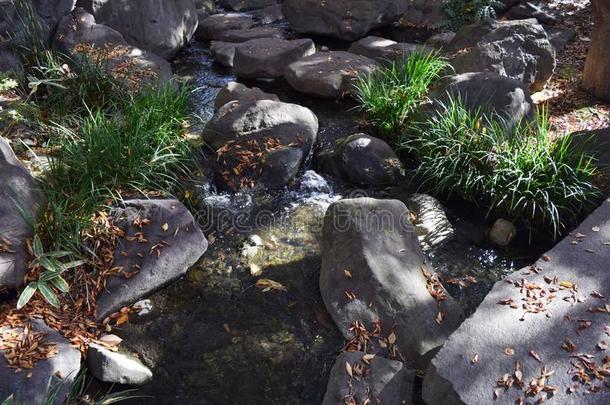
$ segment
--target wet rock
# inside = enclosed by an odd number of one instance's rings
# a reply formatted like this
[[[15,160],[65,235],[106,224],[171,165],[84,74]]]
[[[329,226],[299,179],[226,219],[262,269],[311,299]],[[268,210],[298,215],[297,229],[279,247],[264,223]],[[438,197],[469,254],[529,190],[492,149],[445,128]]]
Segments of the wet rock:
[[[218,39],[222,41],[240,43],[255,39],[264,38],[283,38],[283,32],[279,29],[275,27],[265,26],[261,26],[252,28],[221,31],[218,35]]]
[[[381,186],[395,184],[404,171],[400,162],[393,149],[383,140],[364,134],[355,134],[338,140],[330,151],[320,153],[317,158],[318,164],[324,171],[355,185],[366,186]]]
[[[194,4],[196,9],[198,13],[199,21],[201,21],[203,16],[209,16],[217,13],[217,9],[216,4],[214,0],[194,0]]]
[[[222,13],[213,15],[200,21],[195,34],[197,39],[202,39],[219,40],[224,31],[233,30],[238,30],[250,28],[254,22],[252,16],[239,13]]]
[[[250,88],[238,82],[229,82],[226,86],[222,88],[216,97],[214,105],[216,111],[226,104],[232,101],[251,102],[259,100],[268,100],[279,101],[279,98],[274,94],[267,93],[256,87]]]
[[[29,260],[30,259],[27,246],[27,240],[33,238],[33,225],[38,210],[46,204],[46,199],[38,184],[28,171],[18,160],[6,140],[0,137],[0,269],[0,289],[5,288],[15,289],[23,284]]]
[[[284,16],[282,12],[281,5],[275,3],[275,5],[264,8],[265,9],[255,10],[250,13],[259,23],[264,24],[271,24],[279,21],[284,20]]]
[[[339,98],[347,94],[353,93],[353,81],[361,74],[371,73],[378,66],[374,60],[347,52],[339,51],[333,51],[313,54],[289,65],[284,74],[285,78],[292,88],[302,93],[324,98]]]
[[[602,365],[607,354],[604,342],[608,342],[606,302],[601,296],[607,297],[610,290],[610,272],[603,271],[608,265],[608,255],[603,244],[610,239],[610,201],[607,200],[571,234],[535,263],[535,272],[528,267],[507,276],[504,280],[497,282],[472,316],[456,330],[432,361],[423,384],[423,399],[428,405],[478,404],[516,404],[521,397],[532,403],[549,402],[559,404],[610,404],[610,390],[603,386],[605,378],[595,379],[592,370]],[[498,387],[497,383],[506,374],[514,381],[517,361],[521,366],[519,375],[525,386],[521,390],[516,382],[508,389]],[[544,370],[553,374],[544,379],[543,386],[556,388],[551,392],[535,389],[526,395],[532,381],[539,382]],[[577,233],[584,235],[575,246],[573,242]],[[502,353],[508,347],[512,356]],[[478,353],[478,361],[473,364],[472,359]],[[586,385],[576,374],[589,381]]]
[[[207,124],[202,135],[204,141],[219,153],[216,168],[218,181],[222,187],[235,191],[246,186],[263,185],[269,188],[281,188],[294,178],[304,161],[310,154],[317,135],[318,127],[317,117],[308,109],[297,105],[270,100],[259,100],[255,101],[233,101],[224,105]]]
[[[516,20],[534,18],[538,20],[541,24],[554,25],[559,23],[559,18],[555,15],[555,11],[545,3],[535,0],[537,1],[523,1],[508,10],[504,15],[506,17],[511,20]]]
[[[210,46],[210,52],[214,60],[221,65],[227,67],[233,67],[236,46],[238,45],[237,43],[217,41],[211,41]]]
[[[292,29],[299,33],[307,33],[328,36],[351,41],[364,37],[370,30],[390,23],[397,19],[406,9],[406,3],[398,0],[335,0],[321,4],[319,0],[286,0],[283,4],[283,13],[289,21]]]
[[[69,341],[48,326],[41,320],[34,320],[28,326],[31,332],[44,334],[41,344],[54,345],[58,352],[54,357],[36,362],[33,369],[24,369],[16,373],[14,368],[10,368],[3,355],[0,355],[0,397],[3,401],[12,395],[12,401],[8,404],[18,404],[45,405],[54,404],[59,405],[63,403],[80,368],[81,355],[79,351],[71,346]],[[10,327],[0,328],[0,346],[2,346],[3,334],[13,331],[20,334],[23,332],[23,328],[10,329]],[[56,392],[55,400],[49,400],[50,394]],[[4,354],[4,350],[0,350],[0,354]]]
[[[111,214],[113,221],[121,227],[125,236],[116,248],[114,254],[113,266],[123,268],[121,273],[108,279],[105,290],[101,293],[97,300],[100,319],[121,308],[137,301],[185,274],[190,267],[203,255],[207,248],[207,241],[191,214],[183,204],[176,200],[127,200],[120,206],[113,208]]]
[[[383,63],[398,59],[402,59],[411,53],[417,51],[423,51],[425,48],[420,45],[405,43],[398,43],[394,41],[380,37],[372,36],[368,36],[352,44],[348,51],[354,54],[361,55],[375,60],[379,62]]]
[[[535,19],[509,21],[487,20],[465,27],[458,32],[448,47],[448,52],[453,55],[451,62],[457,73],[476,72],[484,71],[497,73],[520,81],[528,85],[531,91],[541,90],[552,75],[555,68],[555,50],[551,43],[545,30]]]
[[[385,336],[389,336],[392,329],[395,338],[397,351],[409,366],[424,367],[448,337],[459,325],[463,316],[461,309],[453,298],[446,294],[446,299],[439,304],[430,294],[427,288],[427,278],[423,270],[432,273],[426,264],[415,231],[408,218],[408,210],[402,202],[395,200],[378,200],[367,198],[340,200],[329,207],[325,216],[321,246],[322,250],[322,264],[320,276],[320,289],[322,297],[328,311],[346,339],[352,338],[351,327],[354,321],[360,321],[368,330],[373,330],[374,323],[378,321]],[[346,299],[346,291],[351,296]],[[444,291],[439,284],[440,291]]]
[[[416,233],[424,251],[430,250],[439,246],[451,240],[454,236],[455,231],[452,225],[447,218],[444,208],[438,200],[431,196],[424,194],[413,194],[407,199],[406,204],[411,214],[411,219]]]
[[[245,11],[265,8],[276,4],[277,0],[220,0],[220,4],[225,8],[230,10],[239,11]]]
[[[494,223],[490,231],[489,237],[492,243],[501,247],[505,247],[509,245],[512,240],[516,235],[517,231],[513,223],[505,219],[499,218]]]
[[[79,0],[77,4],[90,12],[98,23],[107,25],[120,32],[129,43],[167,59],[172,59],[182,47],[186,45],[194,35],[198,25],[198,15],[193,0]]]
[[[338,356],[332,368],[325,396],[322,405],[344,405],[347,398],[356,398],[361,404],[368,400],[370,404],[399,405],[412,403],[413,388],[415,375],[415,371],[406,369],[401,362],[384,358],[380,356],[376,356],[369,360],[368,358],[363,359],[365,352],[344,352]],[[367,372],[362,376],[354,375],[354,370],[362,366]],[[352,377],[346,372],[347,363],[352,370]]]
[[[527,86],[517,80],[508,78],[492,72],[478,72],[476,73],[467,73],[450,76],[443,80],[439,88],[431,91],[430,98],[436,102],[446,104],[452,99],[460,99],[468,110],[473,112],[479,110],[490,117],[499,116],[511,127],[523,120],[528,120],[534,117],[535,107]]]
[[[87,359],[87,365],[90,372],[99,380],[105,382],[119,384],[139,386],[147,383],[152,380],[153,375],[150,369],[144,365],[136,358],[130,355],[111,351],[97,344],[90,344],[88,348]]]
[[[77,8],[71,13],[62,19],[58,26],[54,41],[54,47],[64,53],[73,57],[87,56],[95,60],[103,59],[106,71],[130,88],[136,90],[143,86],[163,85],[169,82],[173,76],[170,64],[163,58],[130,45],[119,32],[105,25],[96,23],[94,17],[81,8]],[[105,50],[108,46],[112,51],[112,57],[108,56],[109,52]],[[123,70],[127,65],[127,71]]]
[[[285,69],[286,65],[301,59],[302,58],[314,54],[316,50],[313,41],[309,39],[305,39],[287,40],[275,38],[262,38],[248,41],[236,46],[233,66],[235,75],[239,77],[248,78],[274,78],[281,77]]]

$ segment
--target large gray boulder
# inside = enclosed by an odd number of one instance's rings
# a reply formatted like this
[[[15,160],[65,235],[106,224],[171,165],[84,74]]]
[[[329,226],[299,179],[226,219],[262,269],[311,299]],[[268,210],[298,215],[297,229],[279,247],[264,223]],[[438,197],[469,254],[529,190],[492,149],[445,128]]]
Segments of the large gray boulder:
[[[35,17],[38,17],[48,41],[53,34],[56,26],[63,16],[67,15],[74,7],[76,0],[31,0],[31,5],[36,14]],[[23,30],[26,18],[26,11],[20,6],[20,2],[12,0],[0,0],[0,36],[15,35]]]
[[[307,39],[286,40],[275,38],[262,38],[248,41],[241,44],[236,47],[233,63],[234,72],[236,76],[244,78],[274,78],[281,77],[285,69],[286,65],[301,59],[302,58],[314,54],[316,50],[313,40]]]
[[[411,404],[412,400],[415,371],[407,369],[401,362],[384,358],[380,356],[368,356],[363,352],[342,352],[336,359],[330,373],[329,380],[322,405],[346,405],[348,398],[357,401],[350,403],[396,405]]]
[[[416,193],[411,195],[405,202],[411,215],[410,218],[423,250],[428,251],[438,247],[453,239],[455,232],[454,228],[448,219],[443,206],[437,199],[429,195]]]
[[[587,405],[610,403],[610,391],[606,385],[608,380],[607,363],[609,332],[608,326],[610,285],[610,272],[606,271],[609,260],[607,243],[610,239],[610,201],[606,201],[576,229],[532,266],[510,274],[502,281],[497,282],[472,316],[452,335],[432,361],[423,384],[423,398],[428,405],[436,405],[541,403],[546,400],[550,403]]]
[[[490,118],[499,117],[511,128],[521,121],[533,119],[535,112],[535,107],[529,91],[526,85],[520,81],[503,76],[493,72],[477,72],[453,75],[444,79],[438,87],[430,92],[430,97],[434,103],[441,103],[446,104],[451,100],[461,100],[466,108],[472,112],[479,110]]]
[[[287,66],[284,76],[291,87],[302,93],[324,98],[339,98],[354,93],[353,83],[359,75],[372,73],[378,65],[374,60],[347,52],[339,51],[322,52],[306,57]]]
[[[195,34],[196,38],[199,39],[219,40],[221,38],[223,31],[246,29],[252,27],[254,21],[252,16],[239,13],[218,13],[210,16],[200,21]]]
[[[275,5],[277,2],[277,0],[220,0],[220,4],[225,8],[230,10],[239,11],[245,11],[266,8]]]
[[[172,72],[170,64],[162,58],[154,54],[146,52],[129,44],[119,32],[105,25],[96,23],[94,17],[81,8],[77,8],[72,12],[63,18],[58,25],[53,44],[55,48],[64,53],[73,57],[87,57],[100,64],[111,75],[131,89],[136,90],[142,87],[168,84],[172,77]]]
[[[364,37],[370,30],[390,23],[397,19],[406,10],[407,2],[399,0],[336,0],[330,1],[310,0],[286,0],[283,4],[283,13],[289,21],[292,29],[298,32],[328,36],[351,41]]]
[[[80,368],[81,360],[81,355],[79,351],[71,346],[70,342],[57,332],[50,328],[41,320],[35,320],[27,325],[31,339],[34,335],[41,336],[41,340],[35,339],[40,345],[32,350],[40,352],[48,350],[56,350],[57,354],[47,359],[37,361],[32,369],[23,368],[18,372],[13,368],[9,367],[4,355],[4,350],[0,350],[0,397],[3,401],[12,395],[13,402],[7,402],[11,404],[46,405],[52,404],[59,405],[63,403]],[[14,333],[24,338],[24,328],[15,328],[5,327],[0,329],[0,348],[6,339],[8,344],[8,337]]]
[[[497,73],[504,76],[518,80],[529,86],[530,90],[535,91],[541,90],[552,75],[556,64],[554,47],[550,42],[547,34],[543,27],[534,19],[507,21],[487,20],[465,27],[458,32],[447,48],[448,53],[452,56],[452,65],[457,73],[476,72],[484,71]]]
[[[27,241],[33,237],[33,228],[38,210],[44,206],[46,199],[38,184],[25,167],[23,167],[4,138],[0,138],[0,274],[0,289],[7,288],[14,289],[20,287],[23,283],[30,257],[28,252]]]
[[[225,86],[223,87],[217,95],[214,104],[216,112],[223,106],[231,101],[252,102],[259,100],[270,100],[279,101],[278,95],[266,93],[257,87],[250,88],[240,83],[234,82],[230,82]]]
[[[355,185],[364,186],[382,186],[395,184],[404,172],[400,161],[392,148],[383,140],[362,133],[348,136],[335,142],[331,150],[322,152],[317,156],[318,166],[324,171]]]
[[[193,0],[79,0],[77,4],[93,14],[97,22],[112,27],[123,35],[127,42],[145,50],[161,56],[166,59],[172,59],[182,47],[188,43],[196,31],[198,23],[198,15]]]
[[[243,187],[262,186],[273,189],[282,188],[294,178],[310,154],[317,136],[318,126],[317,117],[308,109],[298,105],[269,100],[257,100],[255,101],[233,101],[224,105],[207,124],[202,134],[203,140],[218,152],[215,170],[218,184],[223,188],[235,191]]]
[[[375,60],[381,63],[387,63],[395,60],[399,60],[403,59],[411,53],[417,51],[423,51],[425,48],[417,44],[401,43],[385,38],[374,36],[369,36],[353,43],[349,48],[348,52],[355,54],[364,56]]]
[[[153,375],[150,369],[141,363],[138,359],[131,355],[112,351],[100,345],[92,344],[88,346],[87,359],[88,370],[100,381],[116,384],[132,385],[139,386],[147,383],[152,380]]]
[[[207,248],[207,241],[188,209],[177,200],[126,200],[119,206],[112,209],[111,216],[115,224],[121,227],[125,235],[120,241],[114,252],[113,266],[123,269],[119,274],[108,279],[105,290],[97,297],[99,319],[103,319],[109,314],[137,301],[185,274],[188,270],[203,254]]]
[[[376,327],[381,329],[380,335],[387,338],[385,351],[389,343],[389,353],[396,353],[411,367],[425,367],[436,352],[462,321],[463,312],[456,302],[435,279],[432,270],[426,263],[414,229],[409,220],[407,207],[399,200],[379,200],[368,198],[340,200],[328,208],[324,221],[322,236],[322,263],[320,277],[320,291],[327,309],[346,339],[351,339],[355,336],[350,329],[356,320],[371,332]]]

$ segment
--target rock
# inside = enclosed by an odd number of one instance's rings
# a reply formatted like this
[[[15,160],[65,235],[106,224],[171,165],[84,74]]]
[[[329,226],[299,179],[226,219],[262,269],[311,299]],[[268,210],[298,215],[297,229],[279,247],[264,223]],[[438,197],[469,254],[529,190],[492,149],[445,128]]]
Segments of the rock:
[[[237,30],[250,28],[254,22],[252,16],[239,13],[222,13],[213,15],[200,21],[195,34],[197,39],[202,39],[219,40],[222,33],[228,30]]]
[[[569,42],[573,40],[576,36],[576,32],[570,29],[566,29],[553,27],[545,27],[549,40],[557,52],[562,51]]]
[[[38,210],[46,205],[46,199],[39,185],[24,166],[19,162],[6,140],[0,137],[0,262],[0,290],[4,288],[16,289],[23,284],[30,258],[28,252],[27,241],[33,237],[33,225]]]
[[[227,30],[220,32],[218,36],[218,39],[225,42],[231,42],[240,43],[255,39],[264,38],[283,38],[283,32],[279,29],[275,27],[263,26],[244,29]]]
[[[402,59],[409,55],[411,53],[417,51],[425,51],[425,47],[416,44],[402,43],[398,43],[394,41],[380,37],[372,36],[368,36],[352,44],[349,49],[348,52],[359,55],[362,55],[382,63],[389,62],[393,60]]]
[[[528,85],[531,91],[540,91],[552,75],[555,68],[555,51],[543,27],[534,19],[509,21],[487,20],[465,27],[458,32],[448,47],[448,52],[453,55],[452,65],[457,73],[476,72],[484,71],[497,73],[504,76],[519,80]]]
[[[77,0],[32,0],[32,4],[37,13],[50,31],[52,34],[59,22],[62,18],[73,10]]]
[[[509,9],[504,15],[506,17],[511,20],[517,20],[533,18],[537,19],[541,24],[554,25],[560,22],[555,14],[554,10],[546,4],[537,0],[535,1],[529,1],[521,2],[517,5]]]
[[[459,325],[464,315],[454,299],[447,294],[444,301],[437,303],[427,290],[427,279],[423,270],[432,273],[427,267],[414,230],[408,219],[408,210],[402,202],[395,200],[378,200],[366,198],[340,200],[327,209],[322,234],[322,263],[320,277],[320,289],[322,297],[328,311],[346,339],[353,338],[350,328],[354,321],[359,321],[369,330],[373,330],[377,321],[383,336],[389,336],[393,331],[399,355],[409,367],[425,367],[436,351]],[[440,324],[435,321],[439,313],[443,315]],[[351,294],[352,299],[346,299],[346,291]]]
[[[267,24],[271,24],[279,21],[284,20],[284,16],[282,12],[281,6],[279,4],[275,4],[275,5],[267,7],[263,9],[251,11],[250,13],[259,23],[264,25]]]
[[[406,204],[411,214],[411,219],[420,243],[424,251],[427,251],[440,246],[445,243],[453,239],[455,231],[454,228],[447,218],[444,208],[438,200],[431,196],[424,194],[412,194],[406,202]]]
[[[245,11],[264,8],[269,7],[275,5],[277,0],[220,0],[221,5],[225,8],[230,10],[239,11]]]
[[[499,218],[494,223],[490,231],[489,235],[491,242],[500,247],[505,247],[509,245],[512,240],[516,235],[517,231],[513,223],[505,219]]]
[[[478,72],[476,73],[467,73],[450,76],[443,80],[438,88],[431,91],[430,98],[436,103],[448,103],[450,98],[462,100],[466,108],[472,112],[479,110],[490,117],[501,117],[510,128],[522,121],[532,119],[535,114],[535,107],[528,88],[520,81],[508,78],[492,72]]]
[[[215,168],[218,181],[223,188],[235,191],[246,186],[261,185],[274,189],[281,188],[294,178],[305,160],[310,154],[317,135],[318,127],[317,117],[307,108],[296,105],[270,100],[257,100],[255,101],[233,101],[224,105],[207,124],[202,134],[203,140],[215,150],[220,151]],[[244,161],[244,154],[251,156]]]
[[[478,404],[516,404],[534,379],[539,380],[543,367],[554,374],[546,378],[545,385],[556,387],[555,391],[546,396],[550,403],[587,405],[610,403],[610,391],[603,386],[608,377],[594,379],[589,366],[600,367],[608,353],[602,340],[608,342],[606,301],[598,297],[602,294],[607,297],[610,290],[610,272],[604,271],[608,266],[608,255],[603,244],[610,239],[610,201],[606,201],[573,232],[535,263],[536,273],[528,267],[508,275],[505,280],[497,282],[472,316],[456,330],[432,361],[423,384],[423,399],[428,405]],[[505,373],[514,377],[517,361],[521,364],[520,376],[525,385],[523,391],[515,384],[509,389],[498,389],[498,398],[494,400],[494,391]],[[543,402],[544,391],[533,390],[534,395],[525,397],[530,404]],[[583,378],[591,379],[591,385],[586,385],[576,377],[580,367]],[[578,232],[584,235],[576,245],[572,244]],[[521,305],[529,305],[535,312],[525,312]],[[510,348],[513,356],[503,355],[504,348]],[[517,305],[515,310],[509,305],[498,305],[505,302]],[[478,354],[478,361],[473,365],[472,358]],[[594,389],[592,385],[600,385],[600,390]],[[544,278],[558,281],[547,282]],[[523,281],[528,288],[520,286]]]
[[[426,46],[442,51],[448,46],[455,37],[456,33],[454,32],[446,32],[442,33],[436,34],[429,38],[426,42]]]
[[[86,56],[103,64],[107,72],[133,90],[146,86],[165,85],[172,79],[172,72],[170,64],[161,57],[141,50],[128,44],[119,32],[103,24],[97,24],[93,16],[81,8],[76,8],[73,12],[63,18],[57,27],[57,31],[54,41],[54,47],[60,51],[73,57],[79,57]]]
[[[292,29],[299,33],[306,33],[333,37],[351,41],[364,37],[370,30],[390,23],[397,19],[406,9],[406,2],[398,0],[335,0],[322,3],[318,0],[284,0],[282,11],[290,23]]]
[[[445,11],[447,0],[409,0],[406,11],[401,16],[399,21],[405,25],[409,26],[424,27],[428,27],[431,29],[441,29],[448,26],[450,22],[449,18]]]
[[[346,405],[346,398],[355,398],[363,404],[367,399],[369,404],[399,405],[412,403],[413,388],[415,376],[415,371],[406,369],[401,362],[384,358],[380,356],[376,356],[369,360],[363,360],[364,352],[344,352],[338,356],[331,370],[326,392],[322,405]],[[346,370],[348,363],[352,370],[360,366],[367,370],[366,374],[360,378],[350,377]]]
[[[314,54],[316,50],[313,41],[309,39],[304,39],[288,40],[273,38],[262,38],[248,41],[236,46],[233,66],[235,75],[244,78],[274,78],[281,77],[285,69],[286,65],[301,59],[302,58]]]
[[[339,98],[347,94],[353,93],[353,81],[361,74],[372,73],[377,66],[376,62],[363,56],[341,51],[334,51],[313,54],[287,66],[284,76],[291,87],[302,93],[325,98]]]
[[[234,63],[235,49],[238,44],[237,43],[217,41],[210,41],[210,52],[214,60],[218,63],[223,66],[232,68]]]
[[[127,42],[140,48],[158,55],[168,60],[173,58],[183,46],[187,44],[193,36],[198,26],[198,15],[193,0],[79,0],[77,4],[90,12],[98,23],[108,25],[122,34]]]
[[[46,40],[50,40],[50,36],[54,33],[55,28],[60,19],[67,14],[74,8],[75,0],[31,0],[30,3],[44,29],[44,35],[47,36]],[[12,0],[0,0],[0,35],[4,37],[17,34],[25,28],[21,16],[27,12],[20,9],[20,3]]]
[[[56,355],[48,359],[36,362],[34,368],[16,373],[14,368],[9,367],[4,355],[0,355],[0,397],[3,401],[13,394],[11,404],[45,405],[52,404],[59,405],[63,403],[80,368],[81,353],[71,346],[69,341],[48,326],[41,320],[32,320],[29,326],[31,333],[43,333],[42,345],[53,345],[58,351]],[[12,332],[23,334],[23,328],[13,329],[9,327],[0,328],[0,347],[6,337],[2,334]],[[56,393],[53,400],[49,398],[48,392]],[[4,350],[0,350],[0,354],[4,354]]]
[[[11,43],[7,42],[0,42],[0,73],[9,73],[16,76],[21,76],[23,73],[23,67],[20,59],[17,53],[13,48]]]
[[[610,175],[610,128],[605,128],[591,131],[581,131],[573,133],[568,136],[571,138],[570,145],[571,152],[575,154],[583,152],[587,155],[594,158],[596,166],[605,174]]]
[[[222,88],[216,97],[214,105],[216,111],[226,104],[232,101],[251,102],[259,100],[268,100],[279,101],[279,99],[276,95],[267,93],[256,87],[250,88],[242,84],[235,82],[229,82],[226,86]]]
[[[125,354],[111,351],[97,344],[90,344],[88,348],[87,359],[87,365],[90,372],[100,381],[116,384],[141,386],[152,380],[153,375],[150,369],[145,366],[135,357]]]
[[[207,242],[191,214],[183,204],[176,200],[126,200],[121,206],[112,208],[111,216],[124,232],[125,238],[120,240],[114,252],[113,266],[123,268],[122,274],[107,279],[106,289],[97,297],[99,319],[103,319],[109,314],[135,302],[183,275],[203,254],[207,248]],[[133,238],[138,232],[143,232],[146,243]],[[148,224],[137,226],[141,220],[150,220]]]
[[[317,160],[319,165],[324,171],[355,185],[364,186],[381,186],[395,184],[404,173],[402,166],[393,149],[383,140],[362,133],[352,135],[338,140],[330,151],[320,153]]]
[[[194,0],[194,4],[198,14],[198,19],[200,22],[203,18],[217,13],[217,9],[216,4],[214,0]]]

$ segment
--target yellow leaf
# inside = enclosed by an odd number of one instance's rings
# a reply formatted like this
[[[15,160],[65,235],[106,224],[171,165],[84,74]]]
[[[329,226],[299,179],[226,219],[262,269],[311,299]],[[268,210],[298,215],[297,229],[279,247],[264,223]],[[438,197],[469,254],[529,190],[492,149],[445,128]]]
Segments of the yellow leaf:
[[[263,292],[272,291],[270,290],[283,291],[287,291],[287,288],[280,283],[273,280],[267,279],[260,279],[256,282],[256,286],[260,288]]]
[[[165,232],[167,232],[168,228],[169,230],[169,225],[166,223],[165,222],[162,226],[162,230]]]
[[[573,283],[569,281],[561,281],[560,284],[560,286],[567,288],[569,288],[569,289],[574,287],[574,283]]]
[[[350,271],[348,270],[344,270],[344,273],[347,278],[352,278],[352,275]]]

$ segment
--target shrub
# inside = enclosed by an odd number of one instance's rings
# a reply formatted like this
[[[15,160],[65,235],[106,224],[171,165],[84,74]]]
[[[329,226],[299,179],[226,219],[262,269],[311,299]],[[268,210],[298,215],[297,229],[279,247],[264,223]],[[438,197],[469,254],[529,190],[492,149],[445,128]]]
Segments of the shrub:
[[[497,10],[500,10],[506,7],[505,4],[497,0],[449,0],[445,6],[445,10],[449,17],[453,28],[458,29],[463,26],[485,19],[493,18],[497,18]]]
[[[556,237],[570,226],[575,225],[580,215],[593,208],[599,200],[600,192],[593,183],[597,175],[592,159],[570,147],[570,137],[565,137],[553,141],[550,133],[545,111],[539,114],[535,122],[522,124],[510,129],[501,122],[489,119],[481,111],[469,112],[460,100],[450,100],[447,104],[440,107],[427,121],[413,125],[415,137],[405,139],[402,145],[417,161],[416,171],[424,186],[437,193],[456,194],[468,201],[485,205],[490,211],[497,211],[515,220],[543,227]]]
[[[379,67],[372,73],[359,77],[356,83],[356,98],[360,110],[365,112],[371,124],[375,126],[385,138],[395,138],[403,129],[409,118],[421,103],[431,83],[438,78],[441,72],[447,65],[446,61],[435,53],[415,52],[400,60],[390,62],[387,67]]]

